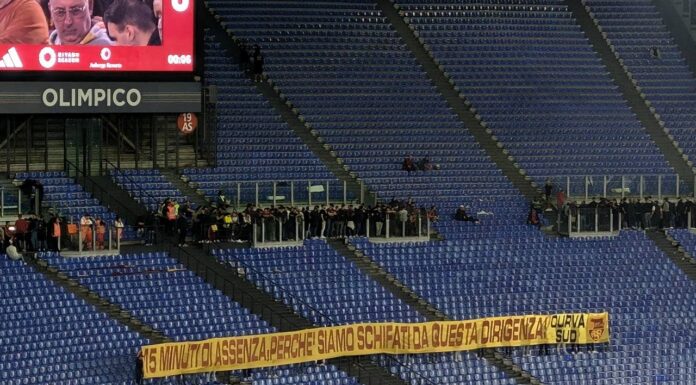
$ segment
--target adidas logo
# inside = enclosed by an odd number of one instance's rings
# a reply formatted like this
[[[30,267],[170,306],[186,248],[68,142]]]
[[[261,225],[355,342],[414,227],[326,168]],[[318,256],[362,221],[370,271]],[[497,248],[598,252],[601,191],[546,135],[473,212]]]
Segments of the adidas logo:
[[[2,58],[0,61],[0,68],[23,68],[23,64],[19,56],[15,47],[11,47],[8,51]]]

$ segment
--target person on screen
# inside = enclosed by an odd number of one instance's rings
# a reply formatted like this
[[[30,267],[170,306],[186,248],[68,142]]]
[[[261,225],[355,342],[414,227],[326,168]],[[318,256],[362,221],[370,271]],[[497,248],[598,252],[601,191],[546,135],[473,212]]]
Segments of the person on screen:
[[[48,24],[40,5],[36,0],[0,0],[0,44],[47,44],[49,35],[48,28]]]
[[[157,21],[157,26],[160,39],[161,42],[162,38],[162,0],[154,0],[153,3],[153,9],[154,15]]]
[[[153,10],[140,0],[116,0],[107,10],[104,15],[104,21],[109,35],[116,44],[120,46],[152,46],[161,45],[161,42],[158,29],[154,21],[154,17]]]
[[[49,37],[49,43],[53,45],[94,45],[103,46],[112,44],[103,23],[97,21],[92,19],[91,11],[88,0],[49,0],[49,12],[55,29]]]

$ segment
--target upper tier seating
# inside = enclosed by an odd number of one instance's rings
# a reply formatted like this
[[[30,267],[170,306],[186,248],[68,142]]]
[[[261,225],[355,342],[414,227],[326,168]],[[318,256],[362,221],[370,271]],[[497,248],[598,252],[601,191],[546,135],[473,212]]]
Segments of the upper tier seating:
[[[459,2],[455,1],[398,0],[404,15],[433,52],[435,57],[515,159],[541,185],[547,176],[619,175],[624,174],[670,174],[674,173],[630,109],[562,0],[540,0],[532,2],[504,1]]]
[[[372,1],[332,1],[328,7],[326,2],[306,1],[213,0],[208,3],[236,35],[252,44],[259,44],[266,60],[266,71],[299,110],[308,123],[321,134],[343,160],[381,198],[412,196],[419,203],[437,202],[452,208],[464,201],[483,196],[495,197],[496,202],[515,201],[517,193],[491,162],[433,86],[412,55]],[[409,175],[401,169],[401,162],[409,153],[418,159],[429,155],[432,163],[441,165],[441,170]]]
[[[696,160],[696,134],[693,129],[696,118],[696,81],[681,52],[672,38],[661,17],[650,0],[586,0],[585,2],[614,47],[617,54],[633,77],[651,105],[664,123],[666,129],[675,139],[691,160]],[[651,53],[651,48],[659,48],[660,58],[655,58]]]
[[[237,182],[242,182],[242,203],[254,202],[255,186],[251,181],[263,181],[259,188],[262,199],[272,194],[272,182],[303,181],[305,185],[296,189],[296,200],[307,200],[307,181],[330,181],[337,186],[335,179],[322,163],[293,132],[264,98],[256,89],[252,83],[225,54],[221,44],[212,37],[206,36],[206,75],[209,83],[217,86],[218,93],[217,112],[218,117],[217,138],[217,167],[210,169],[188,169],[183,172],[191,181],[196,182],[209,198],[214,198],[219,190],[225,190],[227,197],[236,197],[237,189]],[[276,195],[286,195],[286,200],[290,201],[290,195],[280,187]],[[320,201],[326,198],[314,193],[311,199]]]
[[[134,385],[135,358],[140,346],[149,343],[136,333],[100,312],[90,305],[49,281],[29,267],[19,262],[9,261],[5,255],[0,255],[0,315],[2,322],[0,329],[0,383],[4,385],[54,384],[77,385]]]

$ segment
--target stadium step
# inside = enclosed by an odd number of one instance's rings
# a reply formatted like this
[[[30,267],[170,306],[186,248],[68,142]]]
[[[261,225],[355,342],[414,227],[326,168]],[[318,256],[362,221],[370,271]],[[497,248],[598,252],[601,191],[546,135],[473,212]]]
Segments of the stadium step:
[[[472,135],[486,152],[490,158],[519,191],[530,201],[537,197],[541,192],[532,182],[524,170],[518,167],[508,156],[504,151],[503,145],[495,139],[476,110],[456,86],[454,82],[435,59],[422,38],[417,37],[413,29],[399,13],[398,6],[389,0],[377,0],[378,5],[401,38],[405,44],[411,51],[436,88]]]
[[[614,48],[601,31],[589,10],[580,0],[563,0],[591,44],[594,50],[600,57],[605,67],[629,106],[653,141],[661,151],[670,165],[678,174],[681,179],[690,186],[694,184],[694,170],[683,155],[683,151],[664,129],[664,122],[655,114],[655,110],[650,105],[622,62],[614,53]]]
[[[654,230],[652,231],[646,231],[646,235],[671,259],[674,264],[678,267],[692,280],[696,281],[696,258],[685,251],[675,239],[668,235],[667,231],[661,230]]]
[[[331,147],[305,120],[301,113],[271,80],[267,80],[255,83],[258,92],[264,96],[292,130],[337,179],[345,183],[348,192],[365,204],[372,205],[377,199],[376,194],[370,191],[368,187],[336,156]],[[239,42],[230,29],[226,29],[209,7],[206,15],[206,24],[212,33],[218,36],[219,40],[225,42],[223,48],[227,50],[230,56],[238,60],[240,51]]]
[[[177,248],[170,254],[189,270],[195,273],[221,292],[259,316],[281,332],[301,330],[316,327],[310,321],[302,317],[281,301],[276,300],[273,296],[260,289],[247,280],[243,271],[233,266],[222,265],[210,254],[209,250],[197,247]],[[367,358],[341,358],[327,360],[327,363],[336,365],[339,369],[358,379],[361,384],[368,385],[408,385],[403,380],[393,375],[386,369],[372,362]]]
[[[429,321],[451,321],[453,320],[422,298],[416,293],[382,268],[376,262],[352,245],[348,244],[341,240],[328,240],[329,244],[349,261],[356,265],[361,271],[418,312]],[[540,380],[525,371],[506,356],[491,349],[479,351],[481,355],[492,365],[503,371],[520,384],[541,384]]]
[[[62,287],[84,301],[93,306],[99,311],[104,313],[115,320],[140,334],[144,338],[148,339],[153,343],[160,343],[173,342],[170,338],[166,337],[163,333],[145,324],[123,308],[115,304],[110,302],[96,293],[81,285],[75,280],[69,277],[54,267],[48,265],[46,261],[40,258],[36,259],[30,257],[26,258],[27,264],[43,275],[49,280]]]
[[[209,202],[207,200],[204,195],[200,194],[186,182],[182,178],[181,174],[173,170],[165,169],[160,169],[161,174],[175,187],[189,199],[193,203],[200,207],[206,206]]]

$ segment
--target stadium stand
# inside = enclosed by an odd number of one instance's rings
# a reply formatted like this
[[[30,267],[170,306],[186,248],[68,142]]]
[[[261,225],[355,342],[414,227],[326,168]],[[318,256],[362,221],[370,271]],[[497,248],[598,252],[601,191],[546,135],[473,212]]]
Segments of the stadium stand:
[[[0,256],[0,268],[2,275],[0,286],[3,294],[0,300],[0,314],[3,326],[0,330],[2,342],[0,366],[0,383],[7,385],[42,384],[93,385],[132,384],[135,373],[135,357],[141,345],[149,343],[136,333],[121,325],[71,293],[57,286],[26,265],[10,261],[4,254]]]
[[[297,312],[317,325],[332,325],[363,322],[425,322],[425,318],[358,270],[356,266],[347,261],[323,240],[306,240],[304,246],[278,249],[213,249],[213,253],[220,263],[244,269],[247,279],[290,306]],[[514,384],[515,380],[472,353],[463,353],[458,355],[386,358],[381,356],[375,359],[381,365],[389,367],[392,373],[413,384],[429,384],[442,383],[438,377],[445,377],[451,381],[479,380],[486,384],[504,385]]]
[[[182,203],[188,199],[185,195],[165,178],[158,169],[140,169],[136,170],[111,170],[111,176],[118,186],[127,191],[133,198],[144,206],[150,211],[157,211],[160,205],[167,199],[172,199],[178,202]]]
[[[274,1],[210,1],[209,5],[241,39],[261,46],[266,59],[266,72],[279,88],[295,105],[309,124],[320,133],[350,168],[381,198],[412,196],[418,203],[435,201],[451,210],[463,201],[486,197],[515,205],[520,203],[517,192],[495,167],[455,115],[450,111],[442,98],[373,2],[367,1],[332,2],[329,9],[324,2],[304,1],[286,1],[280,6]],[[402,161],[409,154],[418,160],[427,156],[442,169],[408,175],[400,169]],[[479,202],[478,206],[493,209],[490,203]]]
[[[226,55],[220,44],[211,36],[206,37],[206,75],[209,82],[217,87],[218,93],[217,112],[218,116],[217,137],[217,167],[212,169],[186,169],[183,173],[211,200],[223,189],[228,197],[237,197],[237,182],[241,183],[242,202],[254,202],[256,185],[252,182],[260,181],[260,195],[264,198],[272,195],[272,181],[285,182],[277,191],[277,195],[284,195],[289,202],[288,181],[305,182],[301,187],[296,188],[295,198],[298,202],[307,200],[307,181],[323,182],[328,181],[340,185],[322,163],[292,131],[255,88],[253,84]],[[325,196],[321,193],[315,193],[311,199],[324,202]],[[337,192],[336,197],[343,196]]]
[[[596,0],[589,0],[584,2],[615,49],[615,53],[630,73],[664,124],[665,129],[674,137],[680,147],[692,160],[696,158],[696,137],[693,132],[694,110],[696,95],[696,80],[652,2],[645,0],[612,1]],[[653,54],[652,49],[658,49],[657,55]]]
[[[434,56],[475,108],[489,127],[523,169],[541,186],[547,176],[675,174],[632,112],[608,76],[606,70],[561,0],[543,0],[530,3],[487,1],[470,4],[450,1],[399,0],[403,14],[432,51]]]
[[[687,341],[691,332],[682,327],[689,313],[696,310],[695,285],[658,250],[642,232],[625,231],[615,239],[584,240],[552,239],[531,231],[519,232],[517,238],[508,226],[502,233],[482,239],[473,234],[446,233],[447,241],[437,244],[378,245],[356,238],[352,242],[420,295],[453,318],[466,319],[504,314],[518,314],[584,311],[610,311],[612,342],[608,349],[590,353],[566,352],[562,346],[550,354],[527,356],[518,350],[513,359],[544,383],[563,384],[579,383],[614,384],[629,382],[644,383],[687,383],[694,380],[693,366],[677,364],[685,357],[696,357],[695,347]]]
[[[66,259],[51,253],[46,253],[41,256],[89,289],[130,311],[138,318],[177,341],[194,340],[230,336],[271,333],[276,330],[264,321],[211,287],[192,272],[187,270],[163,252],[144,253],[95,258],[80,258]],[[313,365],[309,364],[282,368],[259,369],[250,374],[254,385],[302,384],[350,385],[359,383],[332,365]],[[193,378],[205,384],[215,384],[205,380],[204,376],[199,378]]]
[[[87,213],[91,215],[105,220],[111,222],[116,218],[116,214],[111,212],[98,201],[72,178],[62,171],[53,171],[49,172],[39,172],[17,173],[15,179],[21,180],[32,179],[40,181],[44,187],[44,199],[42,205],[44,207],[51,207],[56,210],[56,214],[74,221],[76,223],[79,221],[80,217]]]
[[[111,257],[66,259],[50,253],[44,256],[50,263],[64,271],[87,287],[113,302],[133,312],[133,314],[175,340],[195,340],[218,337],[271,332],[272,330],[265,322],[212,288],[199,277],[176,262],[163,252],[154,252],[145,254],[122,255]]]

